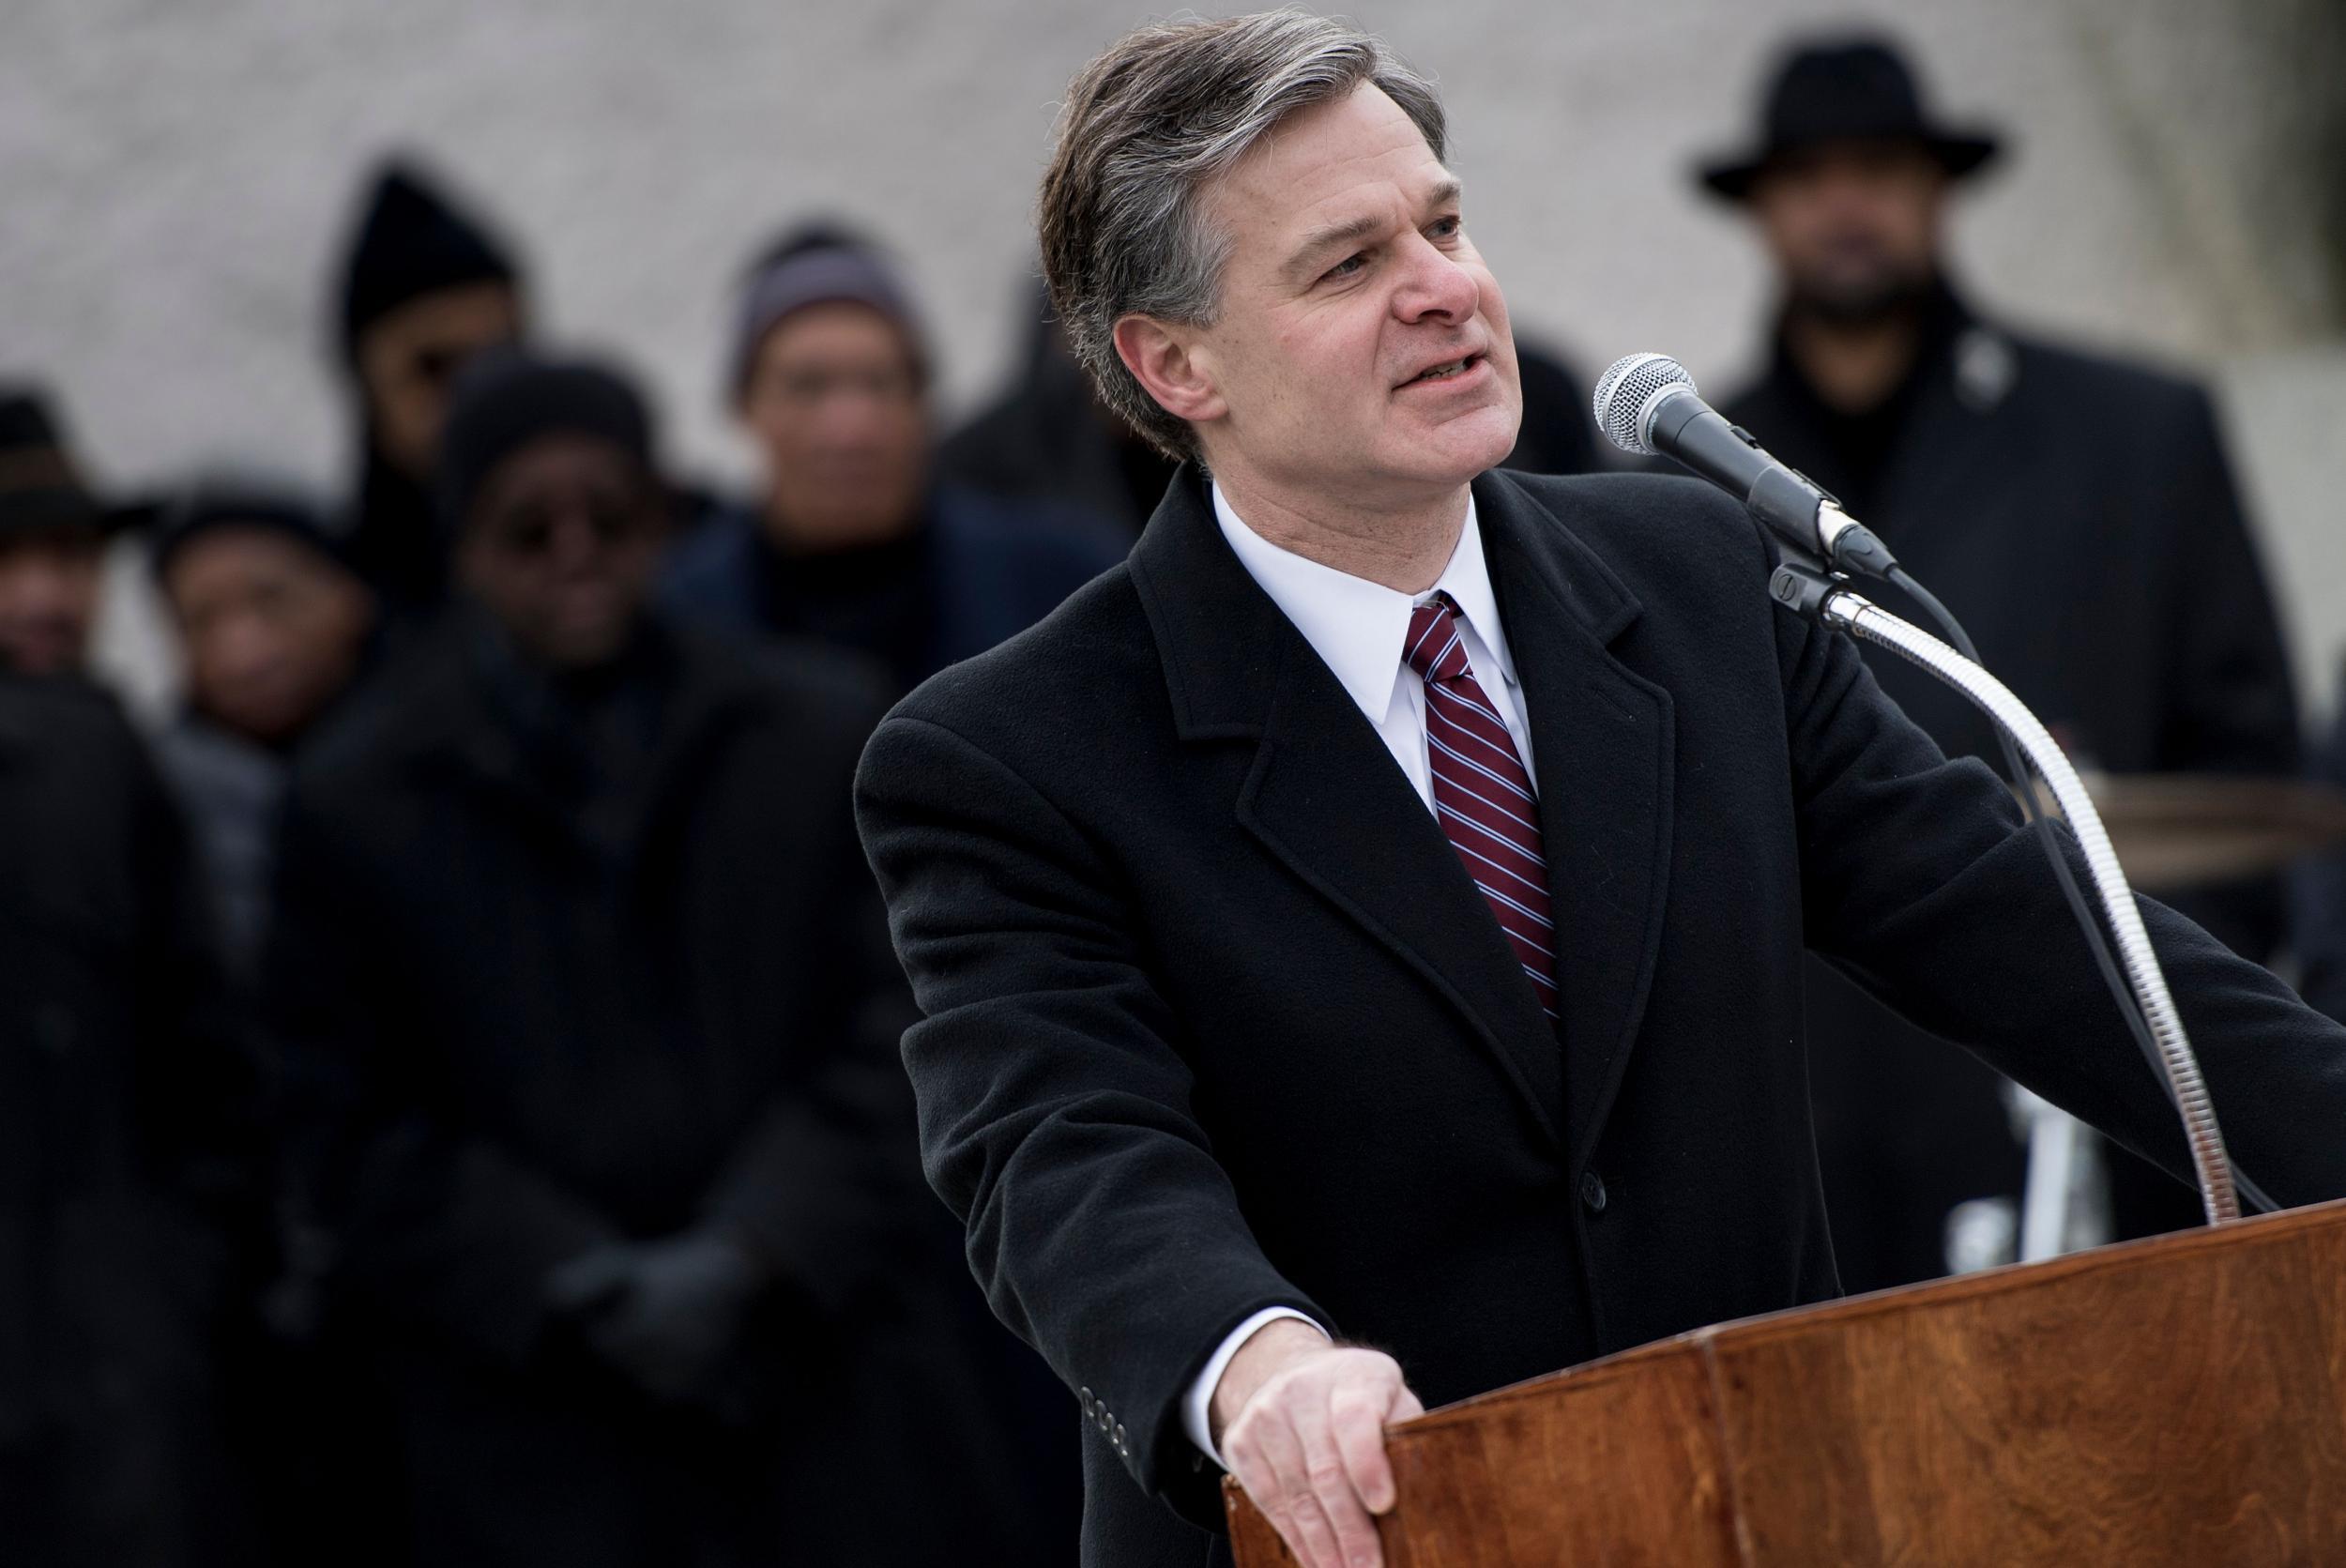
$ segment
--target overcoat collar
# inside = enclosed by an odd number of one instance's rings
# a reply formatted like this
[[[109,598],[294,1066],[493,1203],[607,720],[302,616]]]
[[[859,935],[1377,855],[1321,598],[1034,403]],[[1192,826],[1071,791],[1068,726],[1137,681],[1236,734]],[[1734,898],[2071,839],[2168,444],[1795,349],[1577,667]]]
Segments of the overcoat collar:
[[[1424,977],[1516,1085],[1536,1123],[1583,1165],[1620,1084],[1651,978],[1666,892],[1670,818],[1671,706],[1667,693],[1621,663],[1609,647],[1639,618],[1640,604],[1572,528],[1509,475],[1491,472],[1474,482],[1484,543],[1527,705],[1557,921],[1564,1021],[1551,1029],[1455,853],[1357,706],[1232,554],[1214,523],[1201,475],[1183,468],[1134,551],[1131,571],[1159,649],[1178,732],[1187,742],[1256,741],[1256,756],[1234,805],[1239,823],[1353,923]]]

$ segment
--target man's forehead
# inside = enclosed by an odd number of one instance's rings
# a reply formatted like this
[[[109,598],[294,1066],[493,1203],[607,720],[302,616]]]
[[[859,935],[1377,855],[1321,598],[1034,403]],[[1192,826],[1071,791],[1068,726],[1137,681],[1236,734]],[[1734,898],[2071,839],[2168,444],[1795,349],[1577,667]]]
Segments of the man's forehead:
[[[232,520],[213,524],[182,545],[171,564],[172,570],[242,571],[316,566],[331,570],[333,563],[321,548],[293,536],[286,528],[261,521]]]
[[[1384,221],[1396,202],[1413,210],[1455,196],[1458,183],[1436,156],[1414,121],[1379,89],[1365,84],[1348,99],[1299,111],[1273,129],[1210,190],[1208,201],[1242,244],[1249,236],[1285,241],[1348,221]]]
[[[520,300],[516,288],[510,282],[485,280],[437,289],[412,298],[379,318],[368,330],[401,337],[505,323],[519,313]]]

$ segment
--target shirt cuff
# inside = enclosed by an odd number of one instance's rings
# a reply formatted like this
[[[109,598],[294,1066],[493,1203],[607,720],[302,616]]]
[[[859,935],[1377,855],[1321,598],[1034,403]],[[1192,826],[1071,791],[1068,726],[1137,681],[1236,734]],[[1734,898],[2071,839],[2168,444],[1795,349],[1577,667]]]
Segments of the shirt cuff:
[[[1228,1469],[1211,1439],[1210,1410],[1212,1394],[1230,1361],[1248,1339],[1269,1323],[1283,1318],[1297,1318],[1326,1333],[1324,1327],[1305,1314],[1288,1307],[1265,1307],[1243,1321],[1224,1339],[1183,1397],[1182,1413],[1185,1430],[1193,1444],[1218,1467]]]

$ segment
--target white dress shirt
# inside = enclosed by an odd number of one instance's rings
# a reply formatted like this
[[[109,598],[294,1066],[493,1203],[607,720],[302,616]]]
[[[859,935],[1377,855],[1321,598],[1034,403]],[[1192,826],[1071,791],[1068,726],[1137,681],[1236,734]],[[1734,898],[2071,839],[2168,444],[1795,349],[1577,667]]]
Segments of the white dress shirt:
[[[1487,571],[1472,497],[1453,556],[1432,586],[1414,596],[1346,573],[1271,543],[1244,525],[1216,484],[1211,491],[1213,509],[1224,536],[1248,572],[1309,643],[1366,716],[1431,813],[1433,803],[1423,681],[1402,660],[1411,613],[1438,593],[1446,593],[1461,611],[1463,640],[1475,678],[1494,704],[1535,787],[1538,777],[1529,743],[1523,699]]]
[[[1530,778],[1537,784],[1523,700],[1487,572],[1471,495],[1458,542],[1434,586],[1414,596],[1335,570],[1271,543],[1246,526],[1215,483],[1211,497],[1222,533],[1250,575],[1302,635],[1358,705],[1431,814],[1434,809],[1423,680],[1402,659],[1413,610],[1439,593],[1447,594],[1460,611],[1462,640],[1476,679],[1504,722]],[[1274,1306],[1253,1315],[1226,1337],[1183,1397],[1184,1428],[1194,1444],[1218,1466],[1224,1463],[1211,1438],[1211,1398],[1231,1358],[1257,1330],[1284,1317],[1314,1321],[1296,1310]]]

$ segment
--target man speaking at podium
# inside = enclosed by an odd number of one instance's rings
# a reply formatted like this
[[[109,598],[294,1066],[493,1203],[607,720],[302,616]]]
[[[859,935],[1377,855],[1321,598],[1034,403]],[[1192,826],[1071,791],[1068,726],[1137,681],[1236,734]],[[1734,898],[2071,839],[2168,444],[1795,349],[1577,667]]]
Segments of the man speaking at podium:
[[[1772,604],[1769,545],[1736,506],[1693,481],[1645,477],[1551,480],[1488,471],[1515,442],[1520,401],[1504,297],[1465,225],[1434,88],[1363,33],[1292,11],[1147,28],[1120,41],[1073,83],[1041,198],[1042,253],[1058,314],[1111,406],[1184,464],[1131,556],[1032,631],[924,684],[876,732],[858,777],[859,818],[925,1020],[905,1038],[931,1180],[968,1225],[970,1259],[998,1313],[1077,1391],[1089,1436],[1084,1561],[1124,1568],[1226,1560],[1216,1482],[1226,1463],[1313,1568],[1378,1561],[1372,1516],[1394,1500],[1379,1423],[1679,1331],[1836,1295],[1806,1103],[1800,970],[1805,948],[2182,1176],[2186,1145],[2007,793],[1977,761],[1950,762],[1878,692],[1853,646]],[[2177,916],[2144,908],[2239,1163],[2283,1203],[2346,1194],[2346,1034]]]

